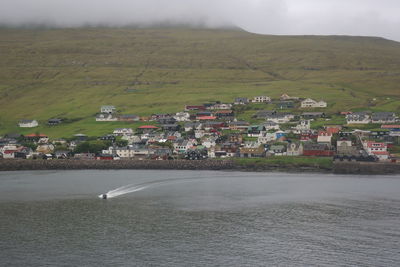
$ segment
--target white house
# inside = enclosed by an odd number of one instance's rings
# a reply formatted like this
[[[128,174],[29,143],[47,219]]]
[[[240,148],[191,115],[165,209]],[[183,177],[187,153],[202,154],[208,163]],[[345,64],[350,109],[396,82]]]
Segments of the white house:
[[[276,133],[271,133],[263,132],[261,136],[258,137],[258,143],[263,144],[265,144],[269,142],[277,140],[277,138]]]
[[[232,108],[232,104],[218,103],[215,104],[208,107],[207,108],[207,109],[214,110],[230,110]]]
[[[266,103],[271,102],[271,98],[267,96],[257,96],[253,98],[252,102],[255,103]]]
[[[366,141],[368,142],[363,142],[363,146],[369,155],[373,155],[377,156],[380,160],[386,160],[389,158],[389,154],[387,150],[387,144],[385,143],[380,142]]]
[[[106,113],[103,113],[96,115],[96,121],[102,122],[109,121],[107,122],[112,121],[118,121],[118,117],[113,116],[113,114]]]
[[[180,112],[176,113],[173,117],[177,122],[183,122],[190,121],[190,114],[187,112]]]
[[[289,156],[299,156],[303,155],[303,147],[302,143],[291,143],[287,146],[287,150],[286,155]]]
[[[295,130],[302,131],[310,130],[311,126],[310,120],[301,120],[297,126],[296,124]]]
[[[369,114],[365,112],[356,112],[346,115],[346,118],[347,124],[367,124],[371,122],[371,118]]]
[[[308,98],[301,102],[301,107],[304,108],[323,108],[327,107],[327,103],[326,102],[321,100],[322,101],[316,101],[312,99]]]
[[[126,136],[133,135],[133,130],[130,128],[118,128],[114,130],[113,133],[116,136]]]
[[[329,133],[325,131],[319,131],[318,135],[317,140],[318,143],[322,143],[331,144],[332,138],[332,133]]]
[[[111,114],[115,112],[116,110],[115,106],[107,105],[102,105],[100,111],[101,109],[101,113],[106,113]]]
[[[35,120],[22,120],[18,123],[19,127],[30,128],[36,127],[38,126],[38,122]]]

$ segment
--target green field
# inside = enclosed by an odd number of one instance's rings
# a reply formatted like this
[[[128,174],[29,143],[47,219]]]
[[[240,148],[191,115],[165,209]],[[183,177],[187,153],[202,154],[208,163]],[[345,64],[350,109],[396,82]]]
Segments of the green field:
[[[77,132],[92,135],[104,134],[117,127],[132,126],[128,123],[95,122],[94,117],[101,105],[110,104],[115,105],[120,113],[144,115],[162,112],[174,112],[182,110],[185,104],[197,104],[217,100],[231,102],[235,96],[252,97],[258,95],[277,97],[284,93],[295,96],[322,99],[328,102],[330,112],[353,110],[400,111],[400,43],[378,38],[331,36],[274,36],[253,34],[238,30],[180,29],[176,28],[150,29],[81,28],[77,29],[48,29],[44,30],[0,29],[0,134],[11,132],[31,133],[42,132],[54,137],[68,137]],[[37,119],[43,126],[49,117],[76,118],[75,122],[54,127],[42,126],[32,129],[21,129],[16,126],[19,119]]]

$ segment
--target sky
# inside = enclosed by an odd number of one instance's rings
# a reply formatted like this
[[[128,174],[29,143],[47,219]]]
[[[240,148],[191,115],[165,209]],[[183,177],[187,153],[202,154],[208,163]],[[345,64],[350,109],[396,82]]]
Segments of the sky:
[[[172,23],[200,25],[209,27],[236,26],[255,33],[290,35],[346,35],[377,36],[400,41],[400,0],[0,0],[0,25],[23,26],[47,24],[54,27],[75,27],[91,25],[123,26],[135,24],[144,25],[160,24],[167,22]]]

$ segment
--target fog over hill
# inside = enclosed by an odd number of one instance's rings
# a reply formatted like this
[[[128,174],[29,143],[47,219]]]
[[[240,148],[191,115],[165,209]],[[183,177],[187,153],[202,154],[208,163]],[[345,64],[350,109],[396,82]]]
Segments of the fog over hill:
[[[295,0],[147,0],[116,0],[112,1],[98,0],[2,0],[0,11],[0,24],[4,26],[19,27],[35,27],[39,26],[56,27],[106,26],[115,27],[138,25],[144,27],[156,24],[180,24],[213,28],[217,27],[236,26],[255,33],[287,35],[342,35],[377,36],[400,41],[400,16],[398,16],[400,9],[400,4],[398,0]]]

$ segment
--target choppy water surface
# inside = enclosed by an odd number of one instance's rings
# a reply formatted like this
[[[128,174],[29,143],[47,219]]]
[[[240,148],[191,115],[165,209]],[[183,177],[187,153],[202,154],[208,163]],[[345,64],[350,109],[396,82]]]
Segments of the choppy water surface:
[[[41,172],[0,172],[0,266],[7,266],[343,266],[399,266],[400,258],[400,176],[353,177],[316,174],[294,174],[176,171],[45,171]],[[99,193],[120,192],[127,194],[114,194],[114,198],[103,200],[98,198]]]

